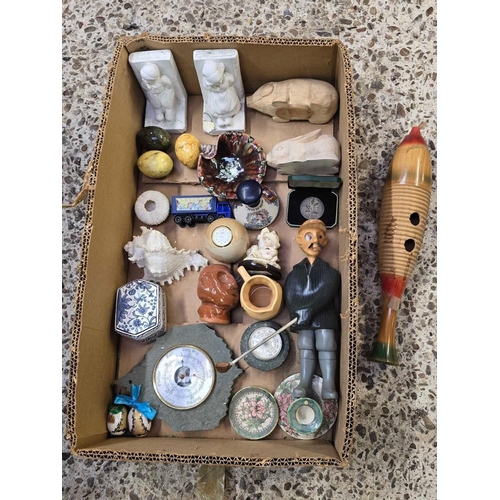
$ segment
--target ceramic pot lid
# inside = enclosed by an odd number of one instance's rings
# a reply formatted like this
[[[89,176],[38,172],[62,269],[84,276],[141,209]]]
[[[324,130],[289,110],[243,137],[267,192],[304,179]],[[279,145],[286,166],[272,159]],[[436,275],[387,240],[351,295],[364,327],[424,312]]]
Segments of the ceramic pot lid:
[[[234,218],[240,222],[245,228],[255,230],[260,230],[272,224],[278,215],[280,206],[279,199],[275,191],[267,186],[262,186],[262,191],[260,199],[255,206],[251,206],[238,200],[233,202],[233,210]]]

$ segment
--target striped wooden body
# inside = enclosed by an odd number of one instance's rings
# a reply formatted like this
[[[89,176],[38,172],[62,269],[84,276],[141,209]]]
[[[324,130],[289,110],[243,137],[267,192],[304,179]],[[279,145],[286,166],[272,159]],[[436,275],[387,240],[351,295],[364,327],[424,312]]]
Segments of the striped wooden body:
[[[380,273],[383,295],[383,304],[381,325],[376,344],[370,356],[371,360],[392,364],[398,364],[395,348],[395,333],[396,319],[399,303],[409,278],[413,271],[422,244],[429,208],[432,182],[431,161],[429,151],[418,127],[413,127],[410,133],[397,148],[390,166],[384,187],[378,228],[379,234],[378,248]]]

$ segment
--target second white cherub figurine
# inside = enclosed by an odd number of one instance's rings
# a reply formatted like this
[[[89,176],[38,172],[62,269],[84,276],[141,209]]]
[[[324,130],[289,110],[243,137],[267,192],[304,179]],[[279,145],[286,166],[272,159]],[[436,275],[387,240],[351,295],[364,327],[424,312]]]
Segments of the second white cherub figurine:
[[[227,72],[223,63],[209,60],[204,63],[202,72],[203,78],[203,85],[207,92],[208,97],[206,105],[208,113],[215,119],[216,128],[229,128],[232,124],[232,117],[237,114],[241,108],[241,104],[234,86],[234,76]]]
[[[218,135],[226,131],[245,131],[245,116],[244,112],[245,98],[239,64],[238,52],[234,49],[215,49],[213,50],[194,50],[193,57],[199,81],[204,103],[203,112],[203,131],[211,135]]]

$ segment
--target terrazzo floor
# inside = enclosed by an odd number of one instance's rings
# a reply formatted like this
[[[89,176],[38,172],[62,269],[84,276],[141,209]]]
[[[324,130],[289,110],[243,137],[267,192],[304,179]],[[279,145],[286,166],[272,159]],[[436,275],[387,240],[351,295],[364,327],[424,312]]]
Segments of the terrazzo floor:
[[[437,498],[437,314],[437,164],[437,88],[437,13],[435,0],[370,0],[205,1],[181,0],[177,2],[137,1],[64,0],[62,4],[62,87],[63,133],[62,204],[71,203],[78,193],[93,150],[108,67],[118,36],[146,33],[165,35],[261,35],[304,38],[338,38],[347,46],[352,62],[354,79],[359,200],[358,228],[359,258],[359,354],[357,380],[357,408],[353,447],[349,466],[343,470],[308,467],[266,469],[226,468],[225,499],[404,499]],[[381,293],[377,268],[377,223],[383,183],[395,148],[414,125],[420,125],[432,155],[433,185],[427,230],[412,278],[406,289],[398,318],[398,351],[402,362],[397,368],[370,363],[366,357],[378,330]],[[84,460],[71,455],[65,436],[65,404],[69,365],[69,350],[80,243],[86,208],[85,201],[62,212],[62,300],[62,402],[62,499],[195,499],[197,467],[188,465]]]

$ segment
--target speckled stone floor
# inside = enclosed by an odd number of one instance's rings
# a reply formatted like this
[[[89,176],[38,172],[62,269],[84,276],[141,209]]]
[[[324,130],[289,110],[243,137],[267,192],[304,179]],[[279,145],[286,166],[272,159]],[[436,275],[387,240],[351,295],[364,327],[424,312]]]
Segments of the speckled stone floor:
[[[299,498],[388,499],[432,499],[437,497],[437,401],[436,388],[437,282],[436,138],[437,16],[435,0],[287,0],[182,1],[177,2],[64,0],[62,6],[63,144],[62,203],[71,203],[79,191],[92,151],[98,125],[108,65],[118,36],[145,33],[166,35],[263,35],[307,38],[338,37],[349,49],[352,61],[355,90],[356,134],[359,186],[359,353],[356,424],[350,465],[342,470],[306,467],[277,469],[227,468],[225,499],[294,499]],[[398,319],[398,351],[402,360],[400,366],[390,368],[369,362],[366,357],[378,329],[381,293],[377,269],[377,222],[383,182],[395,148],[412,127],[420,124],[433,158],[433,187],[427,231],[414,273],[404,295]],[[64,436],[65,410],[63,406],[62,461],[62,497],[66,499],[190,499],[195,497],[197,467],[178,464],[149,464],[83,460],[72,456]],[[62,286],[62,341],[63,398],[65,402],[73,305],[85,208],[85,201],[74,208],[63,210]]]

